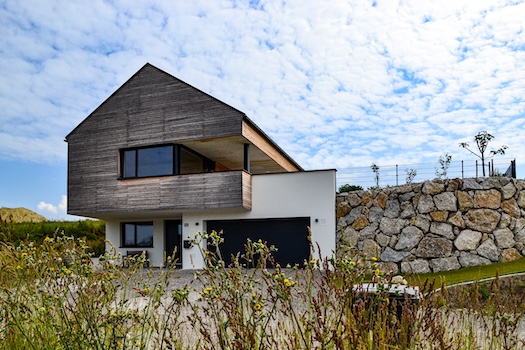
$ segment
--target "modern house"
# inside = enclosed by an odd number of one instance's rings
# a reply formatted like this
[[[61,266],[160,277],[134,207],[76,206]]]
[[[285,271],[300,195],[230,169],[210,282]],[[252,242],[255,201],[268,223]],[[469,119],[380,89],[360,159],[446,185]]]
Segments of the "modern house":
[[[274,256],[280,264],[301,263],[312,253],[307,237],[310,229],[312,241],[318,244],[323,255],[330,255],[335,249],[335,170],[305,171],[243,113],[150,64],[146,64],[73,130],[66,138],[68,145],[68,214],[106,220],[106,238],[124,254],[145,250],[153,266],[163,265],[165,257],[174,251],[183,269],[202,268],[204,263],[198,248],[187,243],[199,231],[223,231],[224,243],[221,250],[225,258],[243,250],[247,238],[266,241],[279,249]]]

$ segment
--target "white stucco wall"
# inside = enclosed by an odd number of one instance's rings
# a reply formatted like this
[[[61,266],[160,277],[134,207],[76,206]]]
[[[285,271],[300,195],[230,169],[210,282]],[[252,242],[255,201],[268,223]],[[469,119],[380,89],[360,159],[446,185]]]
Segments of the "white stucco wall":
[[[164,220],[182,217],[183,229],[183,239],[192,239],[197,232],[205,230],[205,224],[207,220],[263,219],[276,218],[310,217],[313,243],[319,245],[324,256],[330,256],[335,250],[335,189],[336,183],[335,170],[316,171],[275,174],[252,175],[252,211],[215,210],[175,213],[173,217],[154,219],[154,248],[147,249],[151,262],[155,267],[163,263],[164,252]],[[183,269],[199,269],[203,267],[203,259],[197,246],[189,249],[182,249]],[[120,242],[120,221],[108,221],[106,225],[106,236],[112,242]],[[316,251],[314,256],[319,255]]]

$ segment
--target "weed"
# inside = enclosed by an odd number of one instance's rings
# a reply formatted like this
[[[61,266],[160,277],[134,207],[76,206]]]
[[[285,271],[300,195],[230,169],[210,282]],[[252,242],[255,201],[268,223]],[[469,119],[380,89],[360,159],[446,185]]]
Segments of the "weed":
[[[113,248],[105,253],[98,267],[93,266],[85,241],[56,233],[38,245],[28,240],[16,245],[4,243],[0,244],[0,348],[15,349],[311,349],[517,349],[523,346],[523,336],[519,331],[523,313],[523,294],[516,293],[515,299],[504,297],[503,289],[522,291],[523,284],[507,285],[501,280],[450,290],[443,288],[418,300],[391,292],[391,276],[383,273],[376,258],[363,256],[358,253],[323,259],[312,256],[301,266],[281,267],[272,260],[272,247],[261,241],[248,241],[243,252],[234,257],[230,266],[225,265],[220,248],[222,237],[220,232],[196,234],[192,244],[199,246],[207,267],[196,272],[192,281],[182,285],[176,281],[177,273],[173,257],[167,257],[168,265],[161,269],[145,269],[146,256],[135,257],[129,268],[123,268],[122,258]],[[431,291],[436,287],[422,280],[418,283],[420,290]],[[363,292],[363,283],[374,283],[374,293]]]

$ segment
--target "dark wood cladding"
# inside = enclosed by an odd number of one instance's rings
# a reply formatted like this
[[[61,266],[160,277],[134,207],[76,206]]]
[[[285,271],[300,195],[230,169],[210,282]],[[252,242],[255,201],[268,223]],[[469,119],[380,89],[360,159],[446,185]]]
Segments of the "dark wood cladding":
[[[77,137],[84,138],[87,134],[93,138],[92,132],[96,132],[97,140],[104,141],[103,135],[108,137],[107,143],[120,146],[129,147],[148,145],[156,143],[175,142],[217,138],[242,134],[242,127],[243,113],[182,81],[152,66],[147,64],[111,96],[67,136],[68,143],[74,141]]]
[[[205,174],[127,181],[119,181],[119,149],[127,148],[242,135],[243,113],[159,69],[147,64],[131,78],[67,136],[68,148],[68,210],[69,214],[84,215],[95,213],[143,210],[170,209],[223,208],[244,207],[242,172]]]
[[[161,210],[191,210],[224,208],[251,209],[251,175],[243,171],[232,171],[228,172],[207,173],[142,179],[122,180],[115,180],[103,189],[100,185],[100,177],[95,177],[83,182],[83,186],[69,186],[69,214],[92,216],[96,217],[103,214],[124,212],[128,213]]]

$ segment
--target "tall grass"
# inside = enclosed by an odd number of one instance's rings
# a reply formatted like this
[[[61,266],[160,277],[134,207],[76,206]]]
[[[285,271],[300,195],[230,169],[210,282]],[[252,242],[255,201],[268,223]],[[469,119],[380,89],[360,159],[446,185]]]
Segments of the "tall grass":
[[[41,244],[46,237],[53,237],[56,231],[64,231],[70,236],[80,238],[84,238],[86,243],[89,247],[89,250],[98,256],[104,253],[105,247],[105,222],[100,220],[59,221],[27,222],[9,222],[0,220],[0,240],[11,242],[16,245],[26,240],[32,241],[36,244]]]
[[[381,272],[374,257],[354,256],[320,260],[312,257],[301,266],[283,268],[272,261],[272,248],[261,242],[247,242],[245,251],[234,258],[232,266],[225,266],[220,251],[221,235],[216,232],[195,235],[194,244],[201,246],[204,240],[212,247],[201,250],[207,267],[195,272],[192,279],[182,285],[177,278],[182,272],[175,270],[174,260],[168,256],[166,267],[156,270],[144,268],[145,258],[141,257],[129,262],[129,268],[122,268],[122,258],[113,250],[103,255],[100,266],[94,267],[84,240],[58,235],[46,238],[39,247],[28,240],[17,245],[2,243],[0,247],[0,348],[5,349],[370,349],[520,349],[524,344],[521,330],[523,310],[512,306],[524,300],[505,301],[501,299],[499,281],[452,292],[445,289],[427,296],[417,302],[399,295],[394,299],[388,292],[390,277]],[[380,291],[369,295],[353,287],[368,280],[372,276]],[[421,284],[421,290],[431,289]]]

